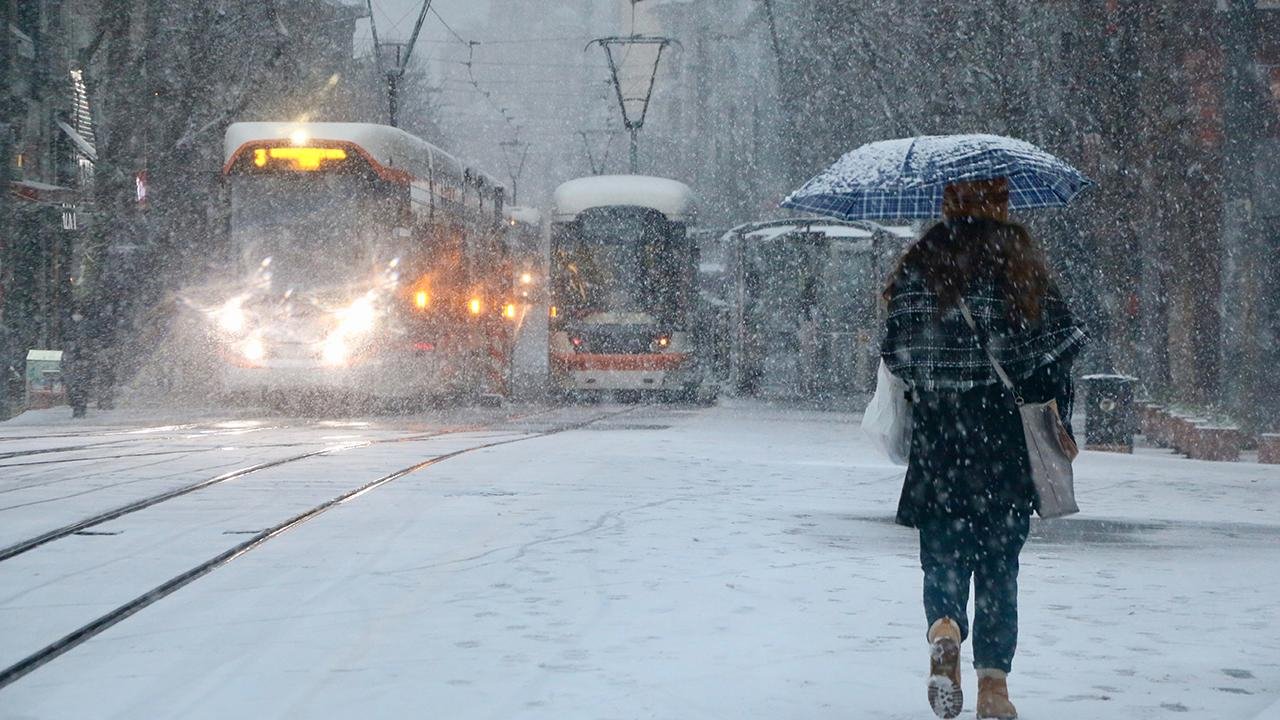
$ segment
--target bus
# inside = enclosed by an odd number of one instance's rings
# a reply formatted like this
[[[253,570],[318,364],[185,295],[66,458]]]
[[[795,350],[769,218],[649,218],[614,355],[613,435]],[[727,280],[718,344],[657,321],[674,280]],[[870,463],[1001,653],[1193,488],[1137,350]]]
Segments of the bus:
[[[224,386],[230,390],[338,389],[375,397],[416,398],[468,398],[506,394],[514,304],[510,253],[506,242],[502,184],[435,146],[395,127],[358,123],[241,122],[226,130],[224,173],[229,184],[231,273],[193,294],[208,320],[210,341],[221,359]]]
[[[675,400],[695,400],[700,387],[701,368],[696,336],[692,331],[697,289],[697,250],[687,232],[694,219],[693,193],[686,184],[666,178],[631,175],[585,177],[565,182],[556,189],[551,227],[549,362],[552,386],[567,395],[604,395]]]

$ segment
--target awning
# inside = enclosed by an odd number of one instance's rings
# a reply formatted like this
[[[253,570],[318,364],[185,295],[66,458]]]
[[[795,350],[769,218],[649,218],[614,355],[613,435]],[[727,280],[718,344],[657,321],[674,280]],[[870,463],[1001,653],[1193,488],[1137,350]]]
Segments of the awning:
[[[16,180],[10,182],[10,189],[13,194],[20,198],[29,202],[48,204],[58,204],[74,202],[78,199],[76,192],[70,188],[29,180]]]
[[[96,150],[93,145],[83,138],[77,131],[64,121],[58,119],[57,124],[62,131],[69,137],[78,150],[90,160],[96,163],[97,159]]]

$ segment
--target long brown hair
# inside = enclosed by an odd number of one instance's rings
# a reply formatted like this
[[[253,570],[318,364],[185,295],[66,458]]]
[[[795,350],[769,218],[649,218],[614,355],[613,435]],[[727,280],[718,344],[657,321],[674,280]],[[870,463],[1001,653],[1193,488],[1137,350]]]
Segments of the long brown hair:
[[[1025,227],[1020,224],[980,218],[958,218],[945,223],[936,224],[908,249],[891,275],[884,292],[885,301],[889,300],[906,273],[918,274],[938,296],[940,309],[955,307],[974,281],[994,281],[1006,301],[1009,321],[1016,325],[1037,321],[1041,316],[1042,301],[1053,285],[1046,262]]]

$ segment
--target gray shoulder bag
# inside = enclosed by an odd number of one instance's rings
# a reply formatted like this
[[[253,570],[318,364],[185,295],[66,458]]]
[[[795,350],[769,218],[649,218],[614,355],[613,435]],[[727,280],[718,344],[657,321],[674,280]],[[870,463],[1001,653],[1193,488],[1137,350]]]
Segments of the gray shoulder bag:
[[[1033,483],[1038,499],[1037,512],[1043,518],[1055,518],[1080,512],[1075,499],[1072,462],[1079,452],[1076,444],[1063,426],[1055,398],[1041,404],[1025,402],[983,338],[965,301],[961,299],[958,305],[966,322],[975,333],[1001,381],[1014,397],[1022,422]]]

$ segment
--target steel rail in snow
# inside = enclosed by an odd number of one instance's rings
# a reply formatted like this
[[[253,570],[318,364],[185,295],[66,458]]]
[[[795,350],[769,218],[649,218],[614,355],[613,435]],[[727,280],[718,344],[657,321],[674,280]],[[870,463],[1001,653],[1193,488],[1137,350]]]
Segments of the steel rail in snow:
[[[216,437],[224,435],[237,435],[263,431],[280,429],[290,427],[285,425],[274,425],[248,428],[216,428],[206,433],[173,433],[162,435],[142,435],[143,431],[125,431],[110,434],[131,434],[138,433],[139,437],[131,437],[79,445],[0,452],[0,460],[44,454],[71,452],[125,444],[178,439],[198,439]],[[46,437],[77,437],[74,435],[52,435],[48,436],[26,436],[19,438],[0,438],[0,442],[19,439],[30,440]],[[171,430],[195,429],[203,426],[193,425],[175,427]],[[0,468],[13,466],[0,464]],[[160,429],[171,429],[166,426]]]
[[[116,429],[104,428],[96,430],[87,429],[67,432],[33,435],[0,435],[0,442],[6,442],[24,440],[36,440],[54,438],[67,438],[80,437],[143,434],[150,432],[175,431],[197,428],[202,426],[199,422],[179,425],[168,425],[145,427],[129,429]]]
[[[5,669],[0,672],[0,690],[140,611],[288,531],[334,508],[357,498],[379,487],[428,467],[473,452],[549,436],[576,429],[633,411],[628,409],[599,415],[589,419],[519,437],[485,443],[430,458],[378,478],[304,511],[193,567],[84,625]]]
[[[219,448],[208,447],[210,448],[193,448],[177,450],[157,450],[133,453],[123,453],[115,455],[97,455],[89,457],[52,459],[23,462],[0,465],[0,470],[14,468],[80,462],[90,462],[141,457],[148,457],[168,455],[195,454],[215,451]]]
[[[221,483],[257,472],[321,455],[332,454],[379,444],[424,440],[447,435],[485,430],[501,422],[517,422],[552,411],[546,410],[507,418],[482,425],[470,426],[414,435],[337,445],[283,458],[257,463],[129,503],[60,527],[0,549],[0,563],[41,546],[124,516],[153,506]],[[197,450],[170,452],[197,452]]]
[[[194,483],[114,508],[17,543],[0,550],[0,563],[46,544],[69,536],[101,524],[207,487],[263,470],[334,451],[336,448],[324,448],[319,450],[247,466]],[[342,450],[365,446],[369,443],[337,448]]]

